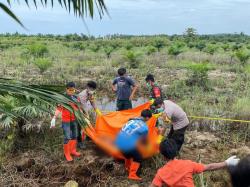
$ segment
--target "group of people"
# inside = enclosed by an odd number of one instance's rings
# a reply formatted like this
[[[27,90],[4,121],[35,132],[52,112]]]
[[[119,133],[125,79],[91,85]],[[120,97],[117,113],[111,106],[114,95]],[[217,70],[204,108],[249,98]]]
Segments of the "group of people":
[[[138,145],[143,144],[147,144],[148,127],[146,123],[154,113],[160,113],[162,118],[167,123],[171,123],[171,129],[165,138],[165,130],[164,126],[158,126],[159,134],[163,137],[159,147],[160,152],[166,159],[166,164],[158,170],[152,182],[151,187],[166,185],[172,187],[189,187],[194,186],[192,175],[198,173],[225,168],[228,167],[231,174],[234,187],[248,187],[250,184],[249,180],[250,170],[250,157],[241,160],[233,156],[223,162],[210,164],[206,165],[188,160],[182,160],[176,159],[184,142],[185,133],[189,123],[188,117],[181,107],[174,102],[170,100],[165,99],[160,87],[155,82],[153,74],[148,74],[145,79],[147,85],[150,89],[150,99],[154,99],[150,108],[142,111],[140,116],[130,119],[122,128],[118,134],[115,141],[115,145],[121,152],[125,158],[125,167],[128,172],[128,178],[132,180],[141,180],[138,173],[142,159],[142,155],[138,149]],[[76,151],[77,143],[81,146],[83,138],[79,124],[77,124],[73,113],[59,105],[51,122],[51,127],[55,127],[55,121],[59,114],[62,113],[62,126],[64,134],[64,154],[67,161],[73,161],[72,156],[80,157],[80,153]],[[132,109],[132,100],[138,87],[134,80],[127,75],[125,67],[118,69],[118,75],[114,80],[112,84],[112,90],[116,93],[117,99],[116,107],[118,111]],[[96,84],[93,80],[87,83],[87,88],[81,92],[76,97],[76,85],[72,82],[67,84],[66,89],[66,96],[73,101],[81,104],[83,111],[85,110],[88,100],[98,115],[100,112],[97,108],[93,98],[94,91],[96,88]],[[75,105],[72,102],[72,108],[77,109]]]

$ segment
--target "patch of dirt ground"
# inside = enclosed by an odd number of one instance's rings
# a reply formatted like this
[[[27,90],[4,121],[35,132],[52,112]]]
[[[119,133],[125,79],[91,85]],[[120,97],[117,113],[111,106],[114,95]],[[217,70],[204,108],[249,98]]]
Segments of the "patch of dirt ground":
[[[139,182],[127,181],[127,173],[125,170],[122,162],[113,159],[100,151],[91,141],[87,141],[87,148],[81,151],[82,155],[80,158],[75,158],[74,162],[68,163],[64,160],[62,155],[58,155],[58,157],[51,157],[46,150],[31,150],[23,153],[19,153],[8,158],[6,162],[2,164],[0,174],[0,180],[1,186],[18,186],[46,187],[51,186],[55,187],[63,186],[68,182],[76,181],[80,187],[91,186],[128,186],[133,187],[144,186],[148,186],[152,180],[158,168],[162,166],[165,161],[160,155],[144,161],[140,172],[140,176],[143,177],[143,181]],[[221,161],[231,154],[241,154],[241,156],[247,155],[250,151],[249,146],[244,145],[240,145],[236,148],[232,148],[221,143],[220,138],[212,134],[206,132],[188,131],[185,144],[180,154],[180,158],[185,159],[190,159],[194,161],[200,161],[205,163]],[[216,171],[205,176],[208,186],[225,186],[229,187],[229,179],[225,171]]]

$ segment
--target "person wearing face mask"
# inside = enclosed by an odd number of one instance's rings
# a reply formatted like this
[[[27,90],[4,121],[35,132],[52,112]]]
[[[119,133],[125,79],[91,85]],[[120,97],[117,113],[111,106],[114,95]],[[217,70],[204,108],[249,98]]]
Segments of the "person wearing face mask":
[[[155,99],[159,98],[163,99],[164,97],[161,89],[159,85],[155,82],[154,75],[150,74],[148,74],[145,79],[147,87],[150,91],[149,99],[150,99],[152,103]],[[163,124],[157,119],[156,123],[156,127],[158,127],[159,131],[159,138],[158,142],[160,142],[163,138],[162,133],[164,132],[164,128],[162,126]],[[160,109],[155,109],[157,108],[153,105],[151,105],[150,109],[153,114],[159,114],[163,111]]]
[[[78,125],[76,121],[76,117],[75,117],[74,113],[62,106],[58,106],[52,119],[51,122],[50,128],[54,128],[56,124],[56,120],[59,115],[60,114],[61,114],[62,120],[62,126],[64,137],[64,154],[67,161],[73,161],[72,156],[74,156],[78,157],[82,154],[76,151],[76,147],[78,134]],[[71,105],[72,109],[76,111],[79,110],[78,106],[74,103],[79,102],[79,101],[76,95],[75,94],[76,89],[74,88],[76,87],[74,82],[68,82],[66,86],[66,91],[65,95],[68,99],[72,101],[72,102],[68,103]]]
[[[154,99],[159,98],[163,99],[164,98],[161,90],[160,85],[159,87],[157,83],[155,83],[155,81],[154,76],[152,74],[148,74],[145,79],[147,86],[150,90],[150,99]]]
[[[101,113],[99,110],[96,106],[96,104],[94,98],[95,91],[97,87],[97,85],[95,81],[89,81],[88,83],[87,81],[86,89],[85,89],[78,94],[78,97],[80,101],[81,105],[83,109],[87,114],[88,116],[89,104],[90,103],[93,108],[98,115]],[[78,131],[79,131],[77,139],[78,143],[78,147],[82,149],[84,149],[86,147],[83,142],[84,136],[84,134],[81,129],[81,127],[78,123]]]
[[[162,116],[163,120],[169,123],[171,123],[171,129],[167,137],[169,139],[174,139],[177,145],[178,152],[180,150],[184,142],[185,134],[185,132],[189,124],[189,121],[187,116],[183,109],[178,105],[172,101],[170,100],[164,100],[164,101],[160,98],[156,98],[153,104],[156,108],[157,109],[162,109],[163,113]],[[163,129],[162,132],[164,132]]]

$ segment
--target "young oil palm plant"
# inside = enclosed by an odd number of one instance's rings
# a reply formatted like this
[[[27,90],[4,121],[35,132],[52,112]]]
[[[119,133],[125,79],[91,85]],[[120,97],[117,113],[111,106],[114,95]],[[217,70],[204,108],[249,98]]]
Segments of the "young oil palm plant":
[[[5,126],[11,125],[14,119],[20,119],[24,120],[29,115],[36,113],[40,113],[33,108],[34,106],[30,100],[28,105],[27,102],[24,106],[20,106],[15,109],[15,104],[19,103],[19,105],[25,96],[26,99],[30,97],[32,101],[39,102],[52,107],[59,104],[70,110],[75,113],[76,116],[80,124],[84,126],[84,127],[90,123],[86,116],[80,110],[76,111],[73,111],[69,104],[70,100],[63,95],[47,89],[43,89],[38,86],[33,86],[22,84],[22,83],[0,78],[0,94],[2,101],[0,105],[0,116],[3,124],[7,125]],[[73,12],[75,16],[84,18],[84,16],[93,18],[94,14],[94,10],[98,11],[100,18],[106,13],[108,13],[104,0],[57,0],[61,7],[65,9],[69,12]],[[6,3],[0,2],[0,10],[2,10],[6,13],[18,23],[23,27],[24,26],[17,16],[11,11],[10,7],[15,1],[6,0]],[[39,1],[43,6],[49,6],[54,7],[54,0],[51,0],[50,3],[46,0],[25,0],[25,2],[28,7],[32,1],[36,8]],[[45,109],[46,113],[51,111]]]
[[[47,105],[40,101],[35,100],[27,96],[24,96],[17,98],[10,95],[0,95],[0,106],[1,108],[9,111],[9,113],[3,113],[0,117],[0,121],[1,127],[6,128],[10,128],[12,124],[13,125],[17,125],[22,128],[26,123],[27,125],[27,121],[36,118],[41,118],[46,116],[50,110],[51,107]]]
[[[84,16],[93,18],[94,14],[94,10],[97,10],[101,19],[105,13],[108,13],[107,10],[104,0],[57,0],[61,7],[65,9],[69,12],[73,12],[75,16],[84,18]],[[11,12],[10,6],[16,1],[6,0],[6,3],[4,3],[0,2],[0,8],[18,23],[23,27],[24,27],[23,23],[20,20],[12,11]],[[37,9],[37,5],[39,2],[44,6],[51,6],[53,9],[55,1],[53,0],[49,1],[45,0],[24,0],[25,4],[29,7],[31,3],[33,3]],[[18,3],[20,3],[19,0]]]
[[[22,83],[7,79],[0,79],[0,119],[1,117],[0,123],[5,126],[9,126],[19,121],[19,125],[23,126],[25,122],[23,121],[28,121],[33,118],[38,117],[44,117],[45,113],[49,114],[52,112],[56,105],[60,105],[75,113],[78,121],[84,128],[91,124],[87,117],[81,110],[74,111],[69,103],[73,101],[69,99],[62,94],[56,92],[48,89],[44,89],[40,86],[34,85],[26,85]],[[74,103],[77,104],[79,109],[81,108],[78,103]]]

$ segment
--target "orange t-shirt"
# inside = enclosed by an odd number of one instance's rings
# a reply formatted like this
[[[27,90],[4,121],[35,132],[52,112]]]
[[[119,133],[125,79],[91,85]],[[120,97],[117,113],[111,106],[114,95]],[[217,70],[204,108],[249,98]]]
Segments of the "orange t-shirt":
[[[156,186],[160,187],[164,184],[165,184],[169,187],[194,187],[193,177],[191,176],[194,174],[201,173],[205,170],[205,165],[187,160],[180,160],[174,159],[165,164],[163,167],[158,170],[156,175],[152,183]]]

